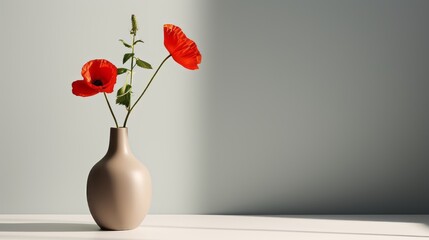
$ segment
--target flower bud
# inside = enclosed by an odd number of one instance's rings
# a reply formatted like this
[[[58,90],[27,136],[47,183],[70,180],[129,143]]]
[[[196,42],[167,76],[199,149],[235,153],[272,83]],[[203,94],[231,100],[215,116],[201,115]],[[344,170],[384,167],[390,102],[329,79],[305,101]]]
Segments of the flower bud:
[[[134,14],[132,14],[131,18],[132,28],[130,32],[130,34],[136,35],[136,33],[138,29],[137,22]]]

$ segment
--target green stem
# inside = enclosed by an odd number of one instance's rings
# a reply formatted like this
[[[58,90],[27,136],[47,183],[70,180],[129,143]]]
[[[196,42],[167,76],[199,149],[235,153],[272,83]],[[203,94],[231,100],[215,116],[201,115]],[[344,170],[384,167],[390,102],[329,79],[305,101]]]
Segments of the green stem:
[[[130,80],[130,84],[132,87],[133,75],[133,70],[135,66],[134,65],[134,55],[135,51],[134,49],[135,45],[134,44],[136,35],[134,34],[133,33],[132,42],[132,52],[133,56],[131,58],[131,63],[130,67],[131,66]],[[130,111],[130,107],[129,107],[131,104],[131,94],[129,94],[130,100],[130,105],[128,107],[127,111]]]
[[[136,105],[140,100],[147,90],[150,85],[154,79],[158,72],[166,61],[172,56],[170,55],[168,55],[161,63],[153,75],[143,91],[136,101],[129,110],[125,118],[124,124],[123,127],[126,127],[127,121],[129,116],[131,112],[134,108]]]
[[[134,55],[135,51],[134,48],[135,36],[137,35],[133,35],[132,40],[132,53],[133,55],[131,59],[131,72],[130,81],[130,85],[132,85],[133,76],[132,72],[133,74],[134,64]]]
[[[117,129],[118,127],[119,129],[119,126],[117,122],[116,118],[109,102],[107,96],[105,92],[103,92],[104,96],[110,111],[115,123]]]

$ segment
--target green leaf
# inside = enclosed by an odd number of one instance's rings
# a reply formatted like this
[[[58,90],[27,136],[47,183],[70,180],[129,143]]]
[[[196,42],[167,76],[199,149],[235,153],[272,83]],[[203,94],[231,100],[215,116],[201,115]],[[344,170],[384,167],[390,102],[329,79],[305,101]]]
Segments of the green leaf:
[[[136,64],[140,67],[148,69],[152,69],[152,66],[148,63],[140,59],[137,59],[136,62]]]
[[[117,75],[120,75],[128,71],[128,69],[124,68],[118,68],[117,71]]]
[[[126,53],[123,58],[123,64],[125,64],[130,58],[134,56],[134,53]]]
[[[130,48],[132,48],[132,46],[124,41],[123,39],[119,39],[119,41],[121,41],[125,47]]]
[[[123,105],[128,108],[130,106],[131,98],[131,93],[132,93],[131,89],[131,85],[127,84],[125,85],[117,91],[117,94],[116,103],[120,105]]]
[[[133,45],[135,45],[140,42],[143,43],[145,43],[141,40],[138,40],[134,42]]]

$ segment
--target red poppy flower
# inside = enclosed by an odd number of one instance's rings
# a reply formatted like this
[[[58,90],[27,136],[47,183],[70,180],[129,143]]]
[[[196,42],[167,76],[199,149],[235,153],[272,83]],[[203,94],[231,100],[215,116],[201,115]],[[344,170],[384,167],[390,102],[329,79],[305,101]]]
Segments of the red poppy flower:
[[[117,69],[115,65],[104,59],[96,59],[88,62],[82,67],[82,71],[81,73],[84,79],[75,81],[72,84],[72,94],[79,96],[86,97],[94,95],[100,92],[104,92],[109,93],[113,92],[114,86],[116,82],[117,74]]]
[[[194,41],[186,37],[186,36],[180,28],[174,25],[170,24],[164,24],[164,44],[167,49],[175,61],[184,67],[188,69],[193,70],[198,69],[198,64],[200,64],[202,58],[200,53]]]

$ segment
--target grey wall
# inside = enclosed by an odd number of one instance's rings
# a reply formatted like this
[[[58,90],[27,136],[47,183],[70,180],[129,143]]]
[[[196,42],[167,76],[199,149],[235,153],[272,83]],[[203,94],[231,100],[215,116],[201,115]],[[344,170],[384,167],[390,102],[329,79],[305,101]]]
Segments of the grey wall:
[[[212,212],[245,213],[390,213],[429,212],[428,168],[429,164],[429,58],[428,1],[316,1],[220,1],[212,11],[218,14],[212,35],[216,40],[217,51],[213,51],[213,70],[210,75],[218,76],[209,83],[209,144],[205,183],[208,210]]]
[[[119,64],[124,50],[116,40],[127,36],[129,15],[134,12],[139,18],[145,45],[140,50],[153,65],[157,65],[166,54],[162,44],[162,23],[171,22],[181,26],[198,44],[203,56],[203,62],[199,71],[190,72],[169,61],[130,121],[130,138],[134,152],[150,169],[154,182],[152,213],[429,213],[428,169],[429,165],[429,85],[428,81],[429,1],[356,1],[273,1],[127,1],[126,5],[119,1],[8,1],[0,1],[0,48],[3,91],[0,97],[2,133],[0,139],[0,213],[88,213],[85,197],[86,175],[91,167],[104,153],[107,146],[108,128],[113,124],[101,95],[86,99],[74,97],[70,92],[70,82],[80,78],[80,68],[87,60],[98,57],[108,58]],[[141,86],[150,73],[140,72]]]

